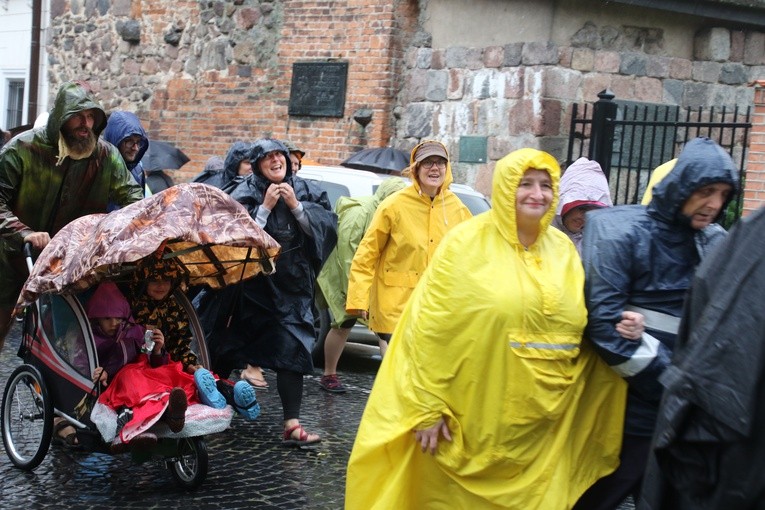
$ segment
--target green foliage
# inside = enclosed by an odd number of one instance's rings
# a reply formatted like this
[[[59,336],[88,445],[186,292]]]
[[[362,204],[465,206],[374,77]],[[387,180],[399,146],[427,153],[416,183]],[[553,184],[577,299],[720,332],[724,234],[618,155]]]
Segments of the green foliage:
[[[740,191],[734,200],[728,204],[721,221],[722,226],[728,231],[741,217],[743,212],[744,193],[746,177],[742,176],[740,183]]]

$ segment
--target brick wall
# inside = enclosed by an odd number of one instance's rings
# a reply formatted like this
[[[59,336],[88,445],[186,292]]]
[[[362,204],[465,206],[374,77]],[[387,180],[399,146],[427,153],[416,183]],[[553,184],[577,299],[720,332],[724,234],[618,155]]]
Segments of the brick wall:
[[[747,215],[756,210],[765,203],[765,79],[755,81],[753,126],[752,127],[746,170],[746,180],[744,192],[743,215]]]
[[[390,142],[395,121],[393,117],[394,97],[398,94],[403,45],[417,17],[416,3],[349,0],[342,2],[327,0],[241,0],[232,2],[160,1],[145,2],[117,0],[110,4],[102,3],[58,2],[52,12],[50,43],[52,93],[62,81],[78,78],[88,79],[108,110],[125,109],[136,112],[152,138],[175,143],[192,160],[173,176],[177,182],[188,180],[202,170],[207,159],[214,154],[223,157],[233,141],[265,137],[288,138],[307,152],[307,158],[320,163],[336,164],[362,148],[384,146]],[[293,62],[345,61],[349,63],[344,115],[338,118],[287,115]],[[358,109],[372,109],[372,121],[364,128],[352,118]]]
[[[223,71],[205,71],[197,77],[179,77],[170,79],[165,90],[156,90],[149,109],[143,116],[148,122],[148,129],[156,138],[172,140],[188,154],[192,161],[175,174],[176,181],[186,180],[200,171],[209,156],[215,154],[223,156],[232,142],[239,139],[251,140],[266,136],[289,139],[305,150],[309,159],[321,163],[336,164],[362,148],[387,145],[391,135],[393,99],[398,87],[395,74],[402,52],[393,39],[397,17],[393,6],[358,1],[339,7],[337,2],[292,0],[283,18],[274,66],[262,68],[243,65],[230,65]],[[344,117],[338,118],[289,116],[288,109],[293,63],[301,61],[326,61],[348,61],[349,65]],[[364,130],[351,116],[360,107],[373,110],[372,122]]]

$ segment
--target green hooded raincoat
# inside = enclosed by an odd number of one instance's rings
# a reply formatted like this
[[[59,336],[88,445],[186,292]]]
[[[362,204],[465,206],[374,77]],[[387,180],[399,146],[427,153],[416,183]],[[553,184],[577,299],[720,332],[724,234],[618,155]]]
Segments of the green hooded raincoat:
[[[95,109],[97,113],[93,131],[97,138],[106,125],[105,113],[91,94],[80,83],[68,82],[60,88],[46,126],[24,132],[5,145],[0,153],[0,286],[10,291],[1,296],[12,305],[27,274],[21,259],[23,237],[34,232],[47,232],[52,236],[65,225],[74,219],[89,214],[106,212],[109,201],[122,206],[142,199],[142,191],[128,171],[117,148],[100,139],[92,155],[76,161],[67,156],[59,161],[59,139],[62,127],[71,116],[88,109]]]

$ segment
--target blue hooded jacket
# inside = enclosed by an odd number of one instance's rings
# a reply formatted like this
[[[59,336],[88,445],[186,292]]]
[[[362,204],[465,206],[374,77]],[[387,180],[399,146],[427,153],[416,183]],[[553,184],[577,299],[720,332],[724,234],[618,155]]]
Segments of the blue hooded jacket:
[[[730,156],[711,139],[697,138],[687,143],[674,168],[655,188],[653,198],[647,207],[639,205],[622,206],[588,212],[584,234],[582,257],[586,276],[585,290],[588,313],[587,335],[603,359],[629,383],[625,433],[650,437],[654,426],[662,391],[658,378],[670,362],[677,334],[652,328],[651,319],[646,319],[646,330],[641,341],[632,341],[621,337],[615,328],[627,306],[632,305],[679,318],[682,314],[684,298],[696,268],[707,249],[698,245],[698,239],[706,234],[691,227],[690,219],[681,213],[683,206],[697,188],[720,182],[729,184],[734,188],[727,201],[734,197],[738,184],[738,172]]]
[[[125,111],[114,111],[109,116],[106,127],[102,135],[104,139],[116,147],[126,138],[137,135],[142,138],[140,147],[134,162],[124,162],[136,180],[140,185],[142,190],[145,190],[145,178],[142,165],[141,160],[149,147],[149,139],[137,116],[131,112]]]

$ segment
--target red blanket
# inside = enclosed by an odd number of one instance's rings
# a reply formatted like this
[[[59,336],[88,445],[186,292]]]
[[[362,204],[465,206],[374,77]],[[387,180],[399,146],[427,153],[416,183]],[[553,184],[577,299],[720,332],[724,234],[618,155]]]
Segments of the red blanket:
[[[119,371],[99,398],[99,402],[117,411],[122,407],[127,407],[133,410],[133,418],[121,429],[120,438],[123,442],[128,442],[138,434],[145,431],[160,419],[168,405],[169,393],[174,387],[180,387],[184,389],[190,405],[200,402],[197,396],[197,389],[192,375],[183,371],[181,363],[171,361],[169,364],[154,368],[150,366],[147,355],[141,354],[137,362],[126,365]]]

